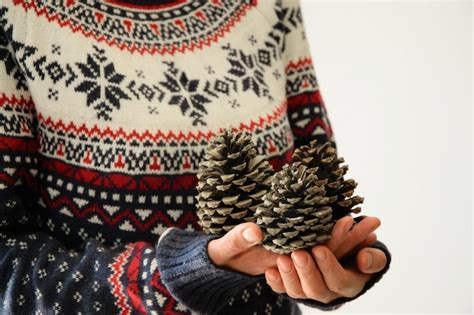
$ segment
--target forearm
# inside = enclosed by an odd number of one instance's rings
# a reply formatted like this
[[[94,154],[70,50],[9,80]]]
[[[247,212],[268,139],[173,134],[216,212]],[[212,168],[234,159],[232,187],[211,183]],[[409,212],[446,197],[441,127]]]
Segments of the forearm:
[[[157,259],[161,277],[171,294],[180,302],[196,312],[214,314],[226,305],[228,301],[244,288],[263,279],[261,276],[251,276],[216,266],[209,258],[207,252],[208,242],[217,237],[197,232],[190,232],[173,228],[168,230],[160,239],[158,244]]]

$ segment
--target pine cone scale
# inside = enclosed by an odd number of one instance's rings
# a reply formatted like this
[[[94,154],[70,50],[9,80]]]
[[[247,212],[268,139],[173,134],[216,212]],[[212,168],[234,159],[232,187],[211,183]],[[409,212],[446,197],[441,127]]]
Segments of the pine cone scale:
[[[264,157],[259,156],[249,134],[241,132],[233,133],[230,129],[226,129],[221,133],[212,139],[206,152],[204,160],[200,162],[199,166],[197,190],[197,212],[200,224],[205,232],[220,235],[228,231],[238,224],[244,222],[256,222],[255,212],[262,203],[262,196],[266,194],[270,186],[268,179],[273,173],[272,167]]]

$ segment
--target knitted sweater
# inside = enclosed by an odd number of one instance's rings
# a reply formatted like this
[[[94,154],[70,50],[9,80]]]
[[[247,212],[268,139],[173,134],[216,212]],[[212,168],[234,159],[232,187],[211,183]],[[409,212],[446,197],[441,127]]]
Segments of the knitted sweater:
[[[199,232],[195,204],[197,167],[211,138],[226,126],[251,132],[260,154],[264,154],[277,171],[290,160],[293,149],[314,139],[335,141],[318,86],[304,29],[299,0],[132,1],[122,0],[5,0],[0,3],[0,308],[6,314],[187,314],[193,312],[239,314],[298,314],[297,301],[324,310],[334,309],[364,293],[382,277],[389,265],[371,279],[360,294],[353,298],[341,298],[328,304],[310,300],[297,300],[272,291],[262,276],[250,276],[215,266],[207,256],[207,243],[212,237]],[[390,260],[390,252],[378,241],[372,246],[383,249]]]

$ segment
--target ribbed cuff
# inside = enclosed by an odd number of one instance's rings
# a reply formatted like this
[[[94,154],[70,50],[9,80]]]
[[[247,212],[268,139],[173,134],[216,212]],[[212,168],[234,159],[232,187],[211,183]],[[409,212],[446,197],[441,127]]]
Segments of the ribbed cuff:
[[[350,298],[346,297],[341,297],[334,300],[329,303],[323,303],[315,300],[305,299],[296,299],[296,301],[307,306],[317,308],[322,310],[327,311],[335,310],[339,308],[344,304],[358,298],[375,285],[375,283],[379,282],[390,267],[391,259],[391,255],[388,249],[385,244],[377,240],[377,241],[367,247],[376,248],[382,250],[385,254],[387,258],[387,262],[384,268],[379,272],[374,274],[372,278],[368,281],[361,292],[355,296]]]
[[[214,314],[222,307],[226,305],[228,300],[248,285],[261,280],[264,276],[251,276],[238,272],[218,267],[208,258],[207,247],[209,241],[218,237],[198,232],[185,231],[173,227],[161,237],[157,245],[156,257],[161,278],[171,295],[178,301],[194,312],[209,314]]]

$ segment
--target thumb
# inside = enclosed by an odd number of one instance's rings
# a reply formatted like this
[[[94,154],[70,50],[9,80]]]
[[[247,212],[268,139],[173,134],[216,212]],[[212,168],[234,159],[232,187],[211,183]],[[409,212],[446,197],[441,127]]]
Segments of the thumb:
[[[217,265],[222,265],[235,256],[245,251],[261,242],[263,237],[262,232],[257,224],[248,222],[250,223],[243,223],[236,226],[222,237],[211,241],[208,245],[208,254],[210,259]]]

